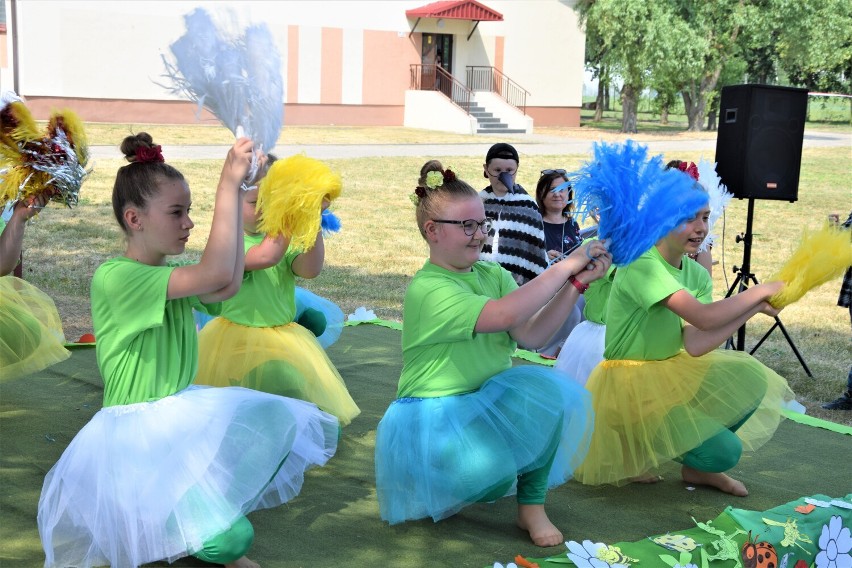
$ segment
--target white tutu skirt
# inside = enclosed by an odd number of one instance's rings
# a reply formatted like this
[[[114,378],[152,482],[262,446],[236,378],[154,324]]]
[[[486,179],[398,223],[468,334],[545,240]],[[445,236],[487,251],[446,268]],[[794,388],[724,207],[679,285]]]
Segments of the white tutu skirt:
[[[606,325],[586,320],[575,327],[565,342],[559,354],[554,368],[568,376],[582,386],[585,385],[592,371],[604,358]]]
[[[378,426],[376,444],[376,484],[381,517],[391,524],[428,517],[436,521],[452,515],[502,486],[508,486],[505,496],[515,493],[517,476],[543,467],[551,457],[554,437],[560,438],[548,479],[548,487],[565,483],[584,459],[590,441],[593,418],[590,394],[574,383],[566,381],[550,368],[531,365],[521,365],[502,372],[485,382],[478,391],[454,396],[398,399],[391,404]]]
[[[236,520],[254,510],[286,503],[300,492],[306,469],[325,464],[337,448],[338,420],[305,402],[241,388],[213,388],[193,386],[158,401],[102,408],[77,435],[45,478],[38,509],[38,526],[46,557],[45,566],[98,566],[129,567],[160,560],[171,561],[198,552],[205,542],[229,529]]]

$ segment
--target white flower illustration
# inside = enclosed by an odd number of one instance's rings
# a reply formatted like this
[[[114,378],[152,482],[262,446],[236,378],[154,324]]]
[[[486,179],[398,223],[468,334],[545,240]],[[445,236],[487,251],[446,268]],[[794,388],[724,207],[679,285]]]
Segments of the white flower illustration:
[[[818,542],[820,550],[815,559],[816,568],[852,568],[852,557],[849,552],[852,548],[852,538],[849,527],[842,527],[842,520],[840,516],[832,516],[828,524],[824,525]]]

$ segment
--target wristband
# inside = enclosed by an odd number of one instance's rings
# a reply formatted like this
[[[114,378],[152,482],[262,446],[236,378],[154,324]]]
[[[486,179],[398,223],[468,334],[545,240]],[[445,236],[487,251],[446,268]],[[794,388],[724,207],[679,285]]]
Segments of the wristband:
[[[588,284],[583,283],[576,279],[574,275],[572,275],[568,278],[568,282],[569,282],[578,290],[581,295],[589,288]]]

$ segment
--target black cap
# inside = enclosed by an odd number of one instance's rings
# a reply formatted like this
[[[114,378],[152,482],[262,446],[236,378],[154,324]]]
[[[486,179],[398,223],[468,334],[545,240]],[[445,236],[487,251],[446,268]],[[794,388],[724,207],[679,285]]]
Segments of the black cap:
[[[507,143],[496,143],[488,151],[486,155],[486,164],[490,162],[493,159],[509,159],[514,160],[519,163],[519,156],[517,150],[511,145]]]

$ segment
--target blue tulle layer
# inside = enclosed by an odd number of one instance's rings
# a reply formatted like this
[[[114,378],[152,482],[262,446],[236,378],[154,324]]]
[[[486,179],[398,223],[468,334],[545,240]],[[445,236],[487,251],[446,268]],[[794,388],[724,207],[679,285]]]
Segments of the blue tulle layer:
[[[555,435],[560,439],[548,480],[548,486],[552,487],[566,482],[584,458],[589,444],[593,419],[589,393],[573,382],[564,380],[553,369],[532,365],[521,365],[502,372],[489,380],[477,391],[461,395],[431,398],[404,398],[391,404],[378,426],[376,445],[376,481],[381,517],[392,524],[427,517],[436,521],[447,517],[509,482],[508,496],[516,491],[515,481],[518,475],[538,469],[547,463]]]
[[[599,238],[610,240],[609,248],[615,264],[624,265],[635,260],[668,233],[693,216],[708,200],[708,194],[690,177],[677,170],[666,170],[661,156],[647,157],[647,147],[629,140],[622,144],[595,143],[594,158],[577,171],[570,174],[573,184],[577,212],[586,216],[597,209],[600,213]]]
[[[344,325],[345,315],[337,304],[327,299],[317,295],[303,288],[297,286],[295,289],[296,309],[297,310],[296,317],[297,322],[302,317],[306,310],[312,309],[322,313],[325,318],[325,329],[317,336],[317,340],[325,350],[339,339]]]

